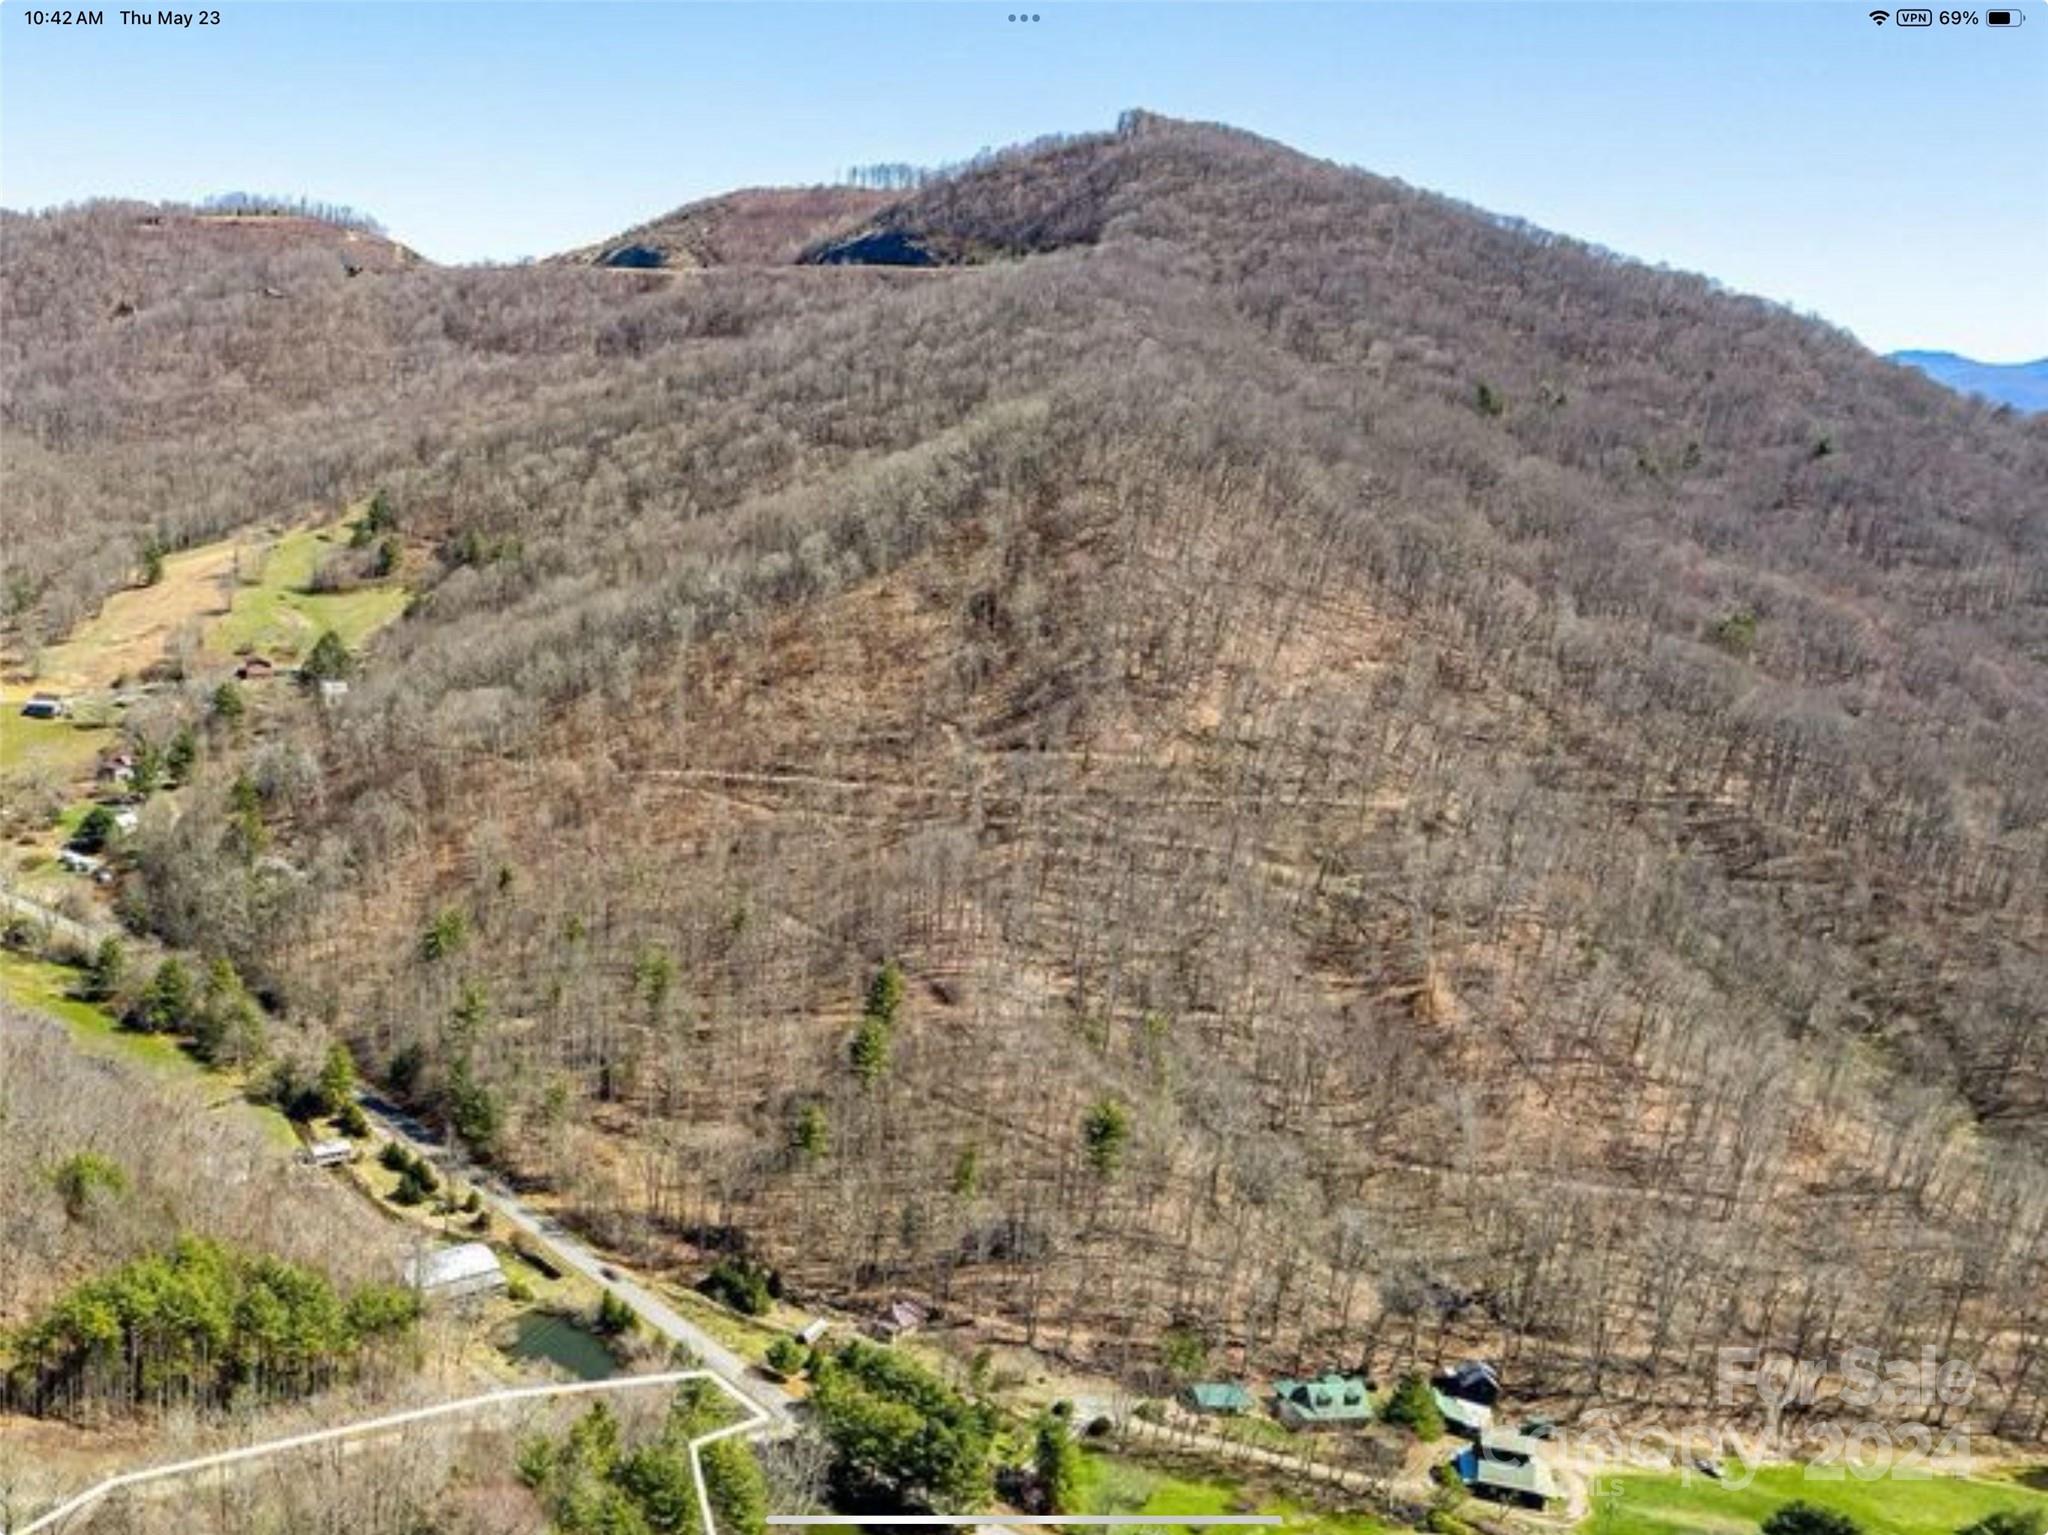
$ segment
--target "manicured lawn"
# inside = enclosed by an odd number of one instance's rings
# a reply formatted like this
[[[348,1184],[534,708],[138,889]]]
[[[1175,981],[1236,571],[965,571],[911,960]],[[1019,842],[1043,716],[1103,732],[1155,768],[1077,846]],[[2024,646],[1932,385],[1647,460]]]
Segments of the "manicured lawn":
[[[1727,1486],[1696,1477],[1688,1481],[1672,1475],[1632,1475],[1611,1479],[1608,1493],[1596,1501],[1594,1514],[1581,1526],[1582,1535],[1753,1535],[1765,1517],[1788,1502],[1801,1501],[1855,1518],[1870,1535],[1950,1535],[1995,1510],[2016,1508],[2048,1510],[2048,1496],[2014,1484],[1975,1479],[1887,1477],[1865,1481],[1843,1473],[1841,1480],[1819,1480],[1808,1467],[1774,1467],[1759,1471],[1747,1487]]]
[[[1284,1498],[1258,1495],[1233,1480],[1184,1475],[1150,1463],[1092,1450],[1083,1451],[1080,1482],[1081,1512],[1089,1514],[1176,1515],[1198,1516],[1240,1513],[1267,1513],[1285,1516],[1287,1532],[1306,1532],[1310,1535],[1372,1535],[1389,1527],[1364,1514],[1331,1514],[1309,1509]],[[1132,1526],[1133,1535],[1145,1528]]]

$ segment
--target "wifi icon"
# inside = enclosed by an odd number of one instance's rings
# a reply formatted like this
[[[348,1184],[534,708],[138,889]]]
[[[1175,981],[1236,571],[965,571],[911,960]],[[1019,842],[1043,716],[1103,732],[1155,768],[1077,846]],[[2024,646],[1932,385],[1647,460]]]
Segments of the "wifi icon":
[[[1889,12],[1879,9],[1868,13],[1870,20],[1879,27],[1883,26],[1889,17]]]

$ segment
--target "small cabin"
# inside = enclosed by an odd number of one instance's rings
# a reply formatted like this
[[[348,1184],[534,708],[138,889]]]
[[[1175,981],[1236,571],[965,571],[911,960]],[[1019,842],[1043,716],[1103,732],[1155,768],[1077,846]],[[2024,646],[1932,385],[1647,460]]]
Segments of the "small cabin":
[[[1252,1397],[1245,1387],[1233,1382],[1198,1382],[1188,1386],[1182,1394],[1183,1405],[1195,1413],[1211,1416],[1235,1416],[1248,1412],[1252,1406]]]
[[[876,1338],[888,1341],[913,1333],[923,1328],[929,1320],[929,1312],[916,1302],[905,1299],[894,1300],[870,1325],[869,1330]]]
[[[315,1167],[328,1167],[347,1164],[355,1160],[356,1150],[355,1144],[346,1139],[335,1138],[312,1142],[301,1152],[302,1160]]]
[[[798,1341],[807,1346],[816,1346],[826,1334],[831,1324],[824,1318],[816,1318],[806,1324],[796,1335]]]

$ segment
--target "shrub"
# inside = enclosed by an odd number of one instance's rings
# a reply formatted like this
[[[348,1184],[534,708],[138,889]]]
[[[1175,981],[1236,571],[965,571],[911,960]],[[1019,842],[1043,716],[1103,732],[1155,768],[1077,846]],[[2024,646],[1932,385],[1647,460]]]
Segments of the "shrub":
[[[765,1314],[771,1309],[775,1290],[780,1287],[769,1269],[742,1256],[732,1256],[719,1259],[700,1284],[701,1292],[746,1315],[757,1316]]]
[[[113,811],[108,806],[95,804],[91,807],[81,819],[70,840],[70,847],[82,852],[99,853],[112,841],[118,830]]]
[[[765,1361],[768,1368],[785,1379],[799,1375],[809,1363],[809,1351],[796,1337],[784,1335],[775,1339],[767,1349]]]
[[[1780,1508],[1765,1519],[1761,1527],[1762,1535],[1862,1535],[1862,1527],[1854,1520],[1844,1515],[1796,1500]]]
[[[618,1337],[634,1332],[639,1320],[630,1305],[613,1291],[606,1290],[600,1298],[593,1321],[594,1330],[605,1337]]]

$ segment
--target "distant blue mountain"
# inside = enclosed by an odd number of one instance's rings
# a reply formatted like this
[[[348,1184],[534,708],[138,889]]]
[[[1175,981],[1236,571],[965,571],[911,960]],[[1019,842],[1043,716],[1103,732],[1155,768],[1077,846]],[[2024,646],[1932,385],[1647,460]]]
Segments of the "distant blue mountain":
[[[1983,363],[1950,352],[1909,350],[1889,353],[1889,360],[1913,367],[1956,392],[1976,395],[2029,412],[2048,411],[2048,357],[2028,363],[2004,365]]]

